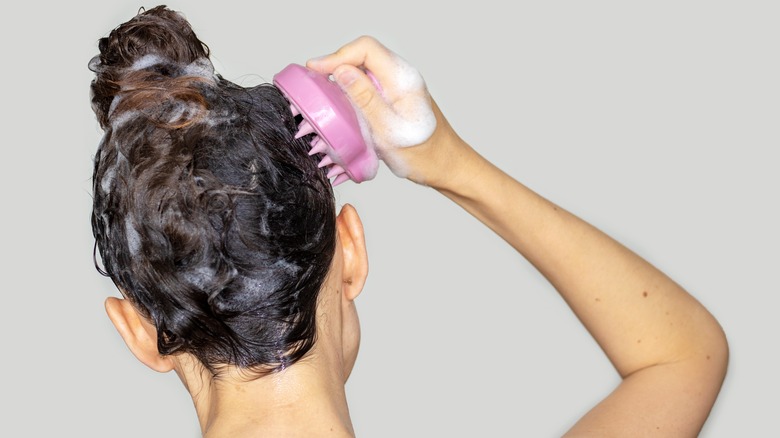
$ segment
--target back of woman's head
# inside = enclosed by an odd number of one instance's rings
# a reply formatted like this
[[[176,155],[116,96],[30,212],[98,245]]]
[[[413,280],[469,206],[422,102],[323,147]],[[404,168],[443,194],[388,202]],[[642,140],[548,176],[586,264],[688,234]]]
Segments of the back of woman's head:
[[[100,54],[89,63],[97,78],[92,82],[92,105],[104,134],[96,155],[93,182],[94,199],[92,227],[105,272],[157,329],[159,350],[161,354],[191,353],[214,373],[223,365],[236,365],[246,369],[266,371],[282,368],[301,358],[314,344],[317,296],[329,268],[335,247],[335,210],[331,186],[314,158],[308,156],[308,142],[294,139],[296,121],[288,109],[289,104],[276,88],[267,84],[251,88],[240,87],[215,74],[207,50],[182,16],[161,6],[141,13],[99,41]]]

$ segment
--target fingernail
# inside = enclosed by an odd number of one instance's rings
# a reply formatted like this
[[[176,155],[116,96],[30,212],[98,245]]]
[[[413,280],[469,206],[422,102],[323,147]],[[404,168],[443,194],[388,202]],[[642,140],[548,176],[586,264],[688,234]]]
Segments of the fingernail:
[[[327,55],[322,55],[324,56],[320,56],[309,59],[306,63],[308,65],[317,64],[321,62]]]
[[[345,87],[351,85],[357,78],[357,74],[351,69],[343,69],[334,73],[336,80],[341,86]]]

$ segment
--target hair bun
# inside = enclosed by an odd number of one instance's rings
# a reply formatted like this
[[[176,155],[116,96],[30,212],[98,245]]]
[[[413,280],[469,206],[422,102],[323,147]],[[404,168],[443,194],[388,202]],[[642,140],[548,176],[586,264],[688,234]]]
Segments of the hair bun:
[[[154,102],[148,90],[165,88],[170,96],[172,90],[187,88],[187,84],[201,80],[214,78],[214,69],[208,58],[210,49],[198,39],[188,22],[180,13],[168,9],[163,5],[140,13],[129,21],[112,30],[108,36],[100,39],[98,45],[101,53],[90,60],[89,69],[97,74],[91,85],[93,109],[101,126],[105,129],[118,106],[119,101],[117,97],[123,94],[145,91],[144,100]]]

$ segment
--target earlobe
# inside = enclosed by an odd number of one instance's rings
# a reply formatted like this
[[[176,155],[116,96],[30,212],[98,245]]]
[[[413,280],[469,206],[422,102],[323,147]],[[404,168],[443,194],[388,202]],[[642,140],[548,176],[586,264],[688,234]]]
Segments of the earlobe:
[[[349,300],[354,300],[362,290],[368,274],[368,262],[363,225],[354,207],[346,203],[342,208],[337,218],[337,228],[343,259],[343,288],[345,297]]]
[[[152,325],[145,320],[128,300],[114,297],[108,297],[105,302],[106,311],[111,321],[128,347],[137,359],[152,369],[159,372],[168,372],[174,368],[174,362],[171,357],[160,355],[157,349],[156,331]]]

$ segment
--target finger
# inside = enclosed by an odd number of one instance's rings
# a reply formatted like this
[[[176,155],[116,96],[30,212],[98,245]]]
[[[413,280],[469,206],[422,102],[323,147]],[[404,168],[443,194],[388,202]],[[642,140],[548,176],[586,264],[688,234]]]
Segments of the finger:
[[[338,66],[346,64],[358,67],[364,67],[372,72],[380,83],[392,84],[394,73],[397,68],[397,56],[374,38],[369,36],[363,36],[343,46],[334,53],[323,57],[310,60],[306,64],[308,68],[323,73],[329,74],[334,72]]]
[[[364,64],[372,52],[388,51],[389,50],[375,39],[369,36],[362,36],[344,45],[335,52],[331,54],[321,57],[312,59],[307,62],[307,67],[325,73],[332,73],[338,65],[345,64],[360,66]]]
[[[360,69],[351,65],[345,65],[338,66],[333,73],[335,79],[338,84],[347,95],[354,105],[371,121],[381,117],[384,112],[388,111],[387,104],[381,96],[379,91],[375,86],[372,80]]]

